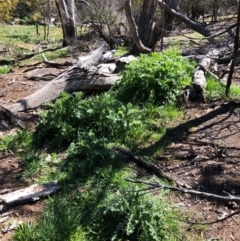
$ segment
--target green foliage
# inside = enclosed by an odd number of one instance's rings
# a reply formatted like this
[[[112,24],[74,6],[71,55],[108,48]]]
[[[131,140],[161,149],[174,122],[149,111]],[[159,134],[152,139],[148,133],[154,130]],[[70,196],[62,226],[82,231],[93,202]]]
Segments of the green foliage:
[[[66,181],[63,185],[63,190],[57,196],[50,200],[47,209],[39,220],[37,224],[25,224],[18,228],[13,238],[14,241],[63,241],[78,241],[86,240],[90,241],[111,240],[136,240],[140,241],[151,240],[175,240],[172,235],[178,233],[177,213],[164,202],[163,193],[155,196],[149,194],[145,196],[136,191],[136,186],[128,183],[123,180],[123,176],[129,175],[130,171],[123,162],[119,162],[118,158],[114,152],[104,146],[103,142],[97,140],[90,143],[85,142],[78,151],[80,155],[77,162],[73,156],[69,156],[69,163],[62,166],[68,174],[68,177],[73,175],[75,179]],[[88,163],[93,158],[95,162]],[[92,146],[92,151],[88,151]],[[137,189],[142,188],[138,185]]]
[[[116,57],[122,56],[123,55],[129,53],[130,49],[129,47],[125,46],[119,46],[117,49],[115,54],[113,55]]]
[[[235,85],[232,85],[230,89],[230,95],[233,99],[234,98],[240,99],[240,87]]]
[[[209,100],[216,98],[226,98],[225,94],[225,90],[226,86],[218,80],[215,79],[211,77],[208,77],[207,80],[206,95]],[[239,99],[240,97],[240,87],[236,85],[231,85],[230,92],[230,98],[233,99]]]
[[[62,93],[61,98],[57,100],[55,104],[49,104],[52,110],[43,114],[43,118],[40,121],[37,127],[37,143],[42,143],[45,138],[51,141],[53,146],[59,147],[65,144],[69,144],[74,141],[81,139],[84,133],[93,133],[96,138],[105,138],[110,142],[118,142],[125,143],[130,141],[134,138],[139,138],[142,132],[144,126],[143,117],[143,112],[138,108],[129,103],[125,105],[116,99],[111,97],[111,94],[107,93],[100,96],[83,99],[83,94],[77,94],[73,96],[66,93]]]
[[[163,104],[176,102],[178,96],[183,87],[189,84],[191,79],[191,74],[194,66],[189,61],[185,59],[174,49],[168,49],[161,53],[153,53],[149,55],[141,55],[138,61],[132,61],[122,73],[122,79],[117,88],[117,98],[123,101],[143,105],[147,102],[155,104]]]
[[[207,82],[206,93],[207,99],[212,99],[218,97],[223,97],[221,98],[225,97],[225,88],[224,84],[223,84],[219,81],[211,77],[209,77],[207,78]]]
[[[2,66],[4,67],[0,67],[0,75],[2,75],[8,73],[10,71],[10,67],[6,66]]]
[[[12,12],[15,8],[17,4],[18,0],[6,0],[8,1],[1,0],[0,3],[0,22],[6,21],[10,19],[11,18],[11,14]]]
[[[17,131],[15,135],[11,136],[4,136],[4,137],[0,139],[0,151],[10,151],[8,150],[14,151],[20,149],[28,149],[31,147],[32,139],[32,133],[30,132],[26,129],[18,131]]]
[[[124,79],[123,84],[111,91],[97,96],[86,97],[79,93],[72,95],[63,92],[60,98],[54,103],[48,105],[48,110],[44,111],[34,134],[34,145],[39,148],[58,148],[55,154],[47,159],[35,150],[24,154],[21,158],[24,170],[24,177],[33,178],[38,175],[38,180],[48,179],[57,178],[61,183],[63,188],[57,196],[50,200],[48,207],[36,224],[26,224],[18,228],[13,238],[14,241],[60,241],[64,240],[68,241],[129,240],[133,241],[160,240],[176,240],[174,235],[178,234],[178,216],[175,210],[167,205],[162,192],[154,195],[150,193],[143,195],[139,191],[142,187],[141,185],[129,184],[122,177],[133,176],[133,172],[127,163],[120,160],[121,156],[113,150],[113,146],[122,145],[132,148],[141,145],[141,140],[144,146],[150,138],[155,138],[154,142],[165,132],[167,123],[179,116],[180,112],[170,104],[159,107],[156,103],[174,102],[174,98],[170,98],[172,92],[168,86],[165,90],[159,76],[170,85],[166,79],[170,76],[164,68],[166,68],[173,72],[173,68],[179,68],[179,84],[185,84],[189,81],[183,77],[187,73],[181,70],[184,60],[179,61],[175,51],[165,52],[160,55],[156,54],[146,56],[146,64],[142,56],[137,63],[146,68],[146,72],[149,79],[151,90],[143,88],[148,82],[139,83],[140,89],[147,97],[144,104],[137,102],[144,102],[140,93],[131,92],[127,87],[128,85],[132,91],[134,85],[138,88],[136,79]],[[154,96],[153,88],[171,92],[165,100],[159,93]],[[135,70],[131,66],[123,72],[123,77],[130,75]],[[61,154],[64,149],[64,156],[58,163],[53,163],[52,159]],[[151,75],[150,64],[152,64],[157,81],[149,77]],[[178,64],[173,64],[170,56],[173,56]],[[187,61],[185,67],[192,69]],[[125,103],[123,96],[130,99]],[[154,60],[159,64],[153,64]],[[139,70],[140,66],[135,66]]]
[[[109,196],[103,206],[100,205],[99,216],[99,225],[97,228],[102,230],[103,235],[102,240],[110,239],[113,240],[129,240],[144,241],[151,240],[155,241],[164,240],[175,240],[170,232],[177,231],[177,221],[172,219],[177,216],[174,212],[169,210],[168,205],[164,201],[160,201],[161,195],[156,196],[148,195],[142,195],[134,190],[127,189],[129,190],[119,190]],[[99,233],[99,229],[97,233]]]

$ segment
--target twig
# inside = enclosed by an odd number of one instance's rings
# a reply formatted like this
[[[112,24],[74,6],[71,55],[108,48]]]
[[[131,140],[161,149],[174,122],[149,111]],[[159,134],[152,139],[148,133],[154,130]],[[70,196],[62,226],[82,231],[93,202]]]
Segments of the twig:
[[[127,156],[134,162],[138,165],[159,176],[166,179],[167,180],[171,182],[174,181],[172,177],[164,173],[157,167],[152,164],[148,163],[140,157],[131,152],[124,149],[120,147],[117,147],[116,150],[121,152],[123,154]]]
[[[226,216],[226,217],[210,222],[195,222],[184,220],[182,220],[183,222],[188,223],[195,225],[209,225],[221,222],[240,213],[240,210],[237,211],[231,214]]]
[[[163,189],[167,189],[180,192],[185,193],[202,196],[202,197],[211,198],[217,199],[219,201],[230,202],[228,201],[240,202],[240,197],[234,196],[233,195],[225,196],[217,195],[212,193],[202,192],[196,190],[188,189],[189,188],[176,187],[168,185],[161,184],[157,182],[149,182],[141,180],[138,180],[126,178],[125,180],[131,182],[136,183],[140,183],[148,185],[152,187]]]
[[[60,63],[49,61],[47,59],[44,54],[45,53],[42,53],[43,63],[44,63],[49,66],[58,67],[72,66],[73,64],[73,63],[69,61],[65,61],[64,63]]]

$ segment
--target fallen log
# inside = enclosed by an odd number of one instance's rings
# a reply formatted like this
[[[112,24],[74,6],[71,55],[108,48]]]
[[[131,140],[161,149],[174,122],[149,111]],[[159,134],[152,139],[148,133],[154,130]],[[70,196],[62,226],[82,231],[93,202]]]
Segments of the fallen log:
[[[67,69],[57,77],[36,92],[14,104],[7,106],[8,109],[13,112],[23,111],[31,108],[35,108],[43,104],[43,103],[55,100],[63,91],[70,93],[78,91],[83,91],[90,90],[95,91],[102,90],[109,90],[116,82],[120,78],[116,75],[101,76],[97,74],[97,70],[96,66],[103,60],[103,54],[106,50],[108,45],[105,41],[101,46],[86,56],[80,57],[76,63],[72,66]]]
[[[7,107],[11,112],[15,113],[21,111],[38,107],[44,103],[52,101],[59,97],[60,93],[63,91],[71,93],[78,91],[83,91],[90,90],[94,91],[101,90],[103,91],[108,90],[114,85],[119,78],[117,75],[113,75],[110,77],[101,77],[97,75],[91,75],[77,74],[72,75],[67,75],[61,78],[62,79],[57,79],[53,80],[33,94],[25,98],[18,102]]]
[[[14,191],[13,192],[2,195],[0,195],[0,204],[2,204],[5,206],[13,206],[13,205],[25,203],[29,201],[35,201],[39,199],[41,197],[49,195],[55,192],[60,189],[60,187],[56,180],[52,182],[44,184],[34,184],[26,188]]]
[[[191,85],[187,91],[187,100],[193,101],[204,102],[206,101],[205,92],[205,91],[207,84],[206,77],[207,73],[210,74],[216,78],[218,77],[211,73],[210,68],[213,62],[214,57],[215,58],[219,56],[220,51],[216,49],[211,49],[207,54],[207,55],[202,58],[194,71]]]

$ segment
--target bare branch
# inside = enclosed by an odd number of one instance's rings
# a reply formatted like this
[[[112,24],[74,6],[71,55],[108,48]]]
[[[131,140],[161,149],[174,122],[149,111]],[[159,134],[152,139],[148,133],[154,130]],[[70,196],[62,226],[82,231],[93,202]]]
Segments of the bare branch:
[[[81,0],[79,0],[77,1],[85,4],[88,6],[90,6],[90,5],[87,1]]]
[[[170,14],[174,17],[180,20],[185,23],[191,28],[206,37],[211,36],[211,32],[203,26],[203,25],[193,21],[184,15],[176,11],[167,4],[162,0],[158,0],[158,3]]]
[[[64,63],[60,63],[49,61],[47,59],[44,54],[45,53],[42,53],[43,63],[47,64],[46,65],[58,68],[59,67],[72,66],[73,64],[73,63],[69,61],[65,61]]]
[[[138,156],[133,153],[130,152],[120,147],[117,147],[116,150],[121,152],[123,154],[127,156],[134,162],[139,166],[140,166],[151,172],[160,177],[167,179],[169,181],[176,181],[172,179],[174,178],[172,177],[171,177],[161,171],[160,168],[157,167],[152,164],[149,163],[144,160]]]
[[[240,197],[234,196],[233,195],[225,196],[217,195],[212,193],[202,192],[196,190],[188,189],[189,188],[176,187],[168,185],[161,184],[157,182],[149,182],[141,180],[136,180],[127,178],[124,180],[135,183],[140,183],[144,184],[160,189],[168,189],[174,191],[196,195],[208,198],[213,198],[219,201],[227,202],[232,201],[236,202],[240,202]]]
[[[228,215],[223,218],[210,222],[195,222],[184,220],[183,222],[192,224],[193,225],[209,225],[224,221],[225,220],[236,215],[240,213],[240,210],[237,211],[232,213],[233,214]]]

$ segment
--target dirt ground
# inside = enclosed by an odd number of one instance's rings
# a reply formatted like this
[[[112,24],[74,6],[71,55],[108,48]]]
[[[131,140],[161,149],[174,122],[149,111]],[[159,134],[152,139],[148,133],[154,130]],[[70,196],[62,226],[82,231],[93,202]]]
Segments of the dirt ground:
[[[153,153],[160,147],[167,146],[164,156],[156,156],[156,163],[166,174],[171,175],[173,179],[177,181],[178,185],[204,192],[209,192],[220,195],[240,195],[240,165],[240,103],[233,102],[225,103],[219,99],[210,103],[199,105],[190,105],[186,108],[184,116],[184,122],[180,123],[168,130],[165,136],[158,142],[147,148],[148,153]],[[223,218],[239,209],[239,204],[233,202],[221,203],[209,199],[179,193],[171,196],[175,206],[179,207],[183,212],[183,219],[194,222],[211,222]],[[20,68],[6,75],[0,76],[0,105],[6,105],[25,97],[45,85],[48,81],[33,80],[29,80],[27,75],[31,72],[26,72],[26,68]],[[240,214],[239,214],[220,222],[209,225],[194,225],[190,223],[185,224],[186,232],[193,232],[196,238],[193,240],[226,240],[224,241],[240,240]],[[5,241],[11,240],[12,231],[6,230],[13,224],[18,224],[36,219],[44,208],[44,201],[38,201],[38,202],[21,205],[4,210],[0,215],[0,240]],[[5,191],[9,192],[27,186],[27,183],[23,182],[21,178],[21,168],[19,164],[19,159],[11,152],[9,153],[0,153],[0,194]],[[31,110],[18,115],[30,129],[34,129],[38,119],[38,110]],[[56,75],[63,70],[48,68],[36,67],[32,70],[35,76],[42,73],[47,73]],[[13,133],[17,128],[9,130],[0,130],[0,137],[6,135]],[[8,218],[4,220],[6,213]]]

